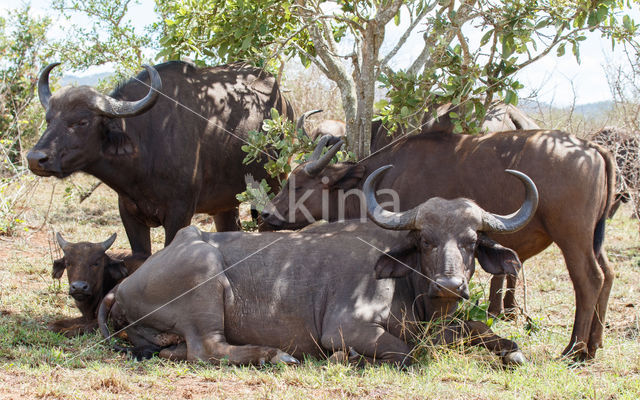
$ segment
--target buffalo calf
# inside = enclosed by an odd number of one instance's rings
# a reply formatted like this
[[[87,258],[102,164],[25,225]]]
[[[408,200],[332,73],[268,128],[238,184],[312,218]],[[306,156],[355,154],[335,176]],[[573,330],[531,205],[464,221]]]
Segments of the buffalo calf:
[[[69,293],[74,299],[77,307],[83,316],[76,318],[58,320],[49,325],[49,329],[69,337],[93,331],[97,328],[96,312],[102,298],[120,281],[135,271],[144,261],[146,257],[134,255],[122,258],[119,254],[117,258],[111,256],[106,253],[116,239],[115,233],[105,241],[100,243],[83,242],[73,243],[68,242],[57,232],[56,239],[65,256],[54,261],[52,271],[52,277],[59,280],[66,269],[69,282]]]

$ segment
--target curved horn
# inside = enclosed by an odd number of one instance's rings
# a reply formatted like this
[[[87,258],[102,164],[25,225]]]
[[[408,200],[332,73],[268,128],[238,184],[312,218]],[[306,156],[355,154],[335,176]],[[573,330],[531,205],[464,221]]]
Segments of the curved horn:
[[[368,215],[373,222],[386,229],[397,230],[406,230],[415,229],[415,218],[417,208],[402,212],[391,212],[383,209],[378,203],[375,196],[375,188],[378,181],[383,174],[389,169],[393,167],[392,165],[387,165],[377,169],[368,176],[363,186],[363,191],[365,195]]]
[[[483,214],[483,231],[488,232],[498,232],[507,233],[514,232],[523,228],[534,216],[537,208],[539,198],[537,189],[533,181],[524,173],[514,170],[505,170],[505,172],[512,174],[522,181],[525,187],[525,199],[519,210],[509,215],[504,216],[490,213],[485,211]]]
[[[113,244],[117,236],[117,233],[113,233],[108,239],[103,242],[102,241],[102,246],[105,251],[109,249]]]
[[[323,135],[319,140],[311,156],[310,156],[308,161],[317,161],[320,157],[330,138],[330,135]]]
[[[304,127],[304,123],[306,119],[307,118],[312,115],[324,111],[321,109],[316,109],[318,110],[314,110],[308,111],[302,114],[299,118],[296,125],[296,132],[301,131],[304,135],[308,137],[309,136]]]
[[[64,252],[69,243],[63,238],[59,232],[56,233],[56,238],[58,243],[60,247],[63,251]]]
[[[340,140],[332,146],[324,155],[316,160],[312,160],[305,166],[304,171],[310,176],[314,176],[318,174],[329,164],[331,160],[340,149],[344,143],[342,140]],[[313,154],[312,155],[312,159],[315,155],[319,157],[319,153],[330,138],[330,135],[324,135],[321,139]],[[323,146],[319,147],[321,143]]]
[[[40,101],[45,110],[48,108],[49,99],[51,98],[52,94],[49,85],[49,75],[52,69],[60,64],[60,62],[56,62],[48,65],[43,69],[40,75],[38,82],[38,93]]]
[[[140,114],[146,111],[153,106],[157,99],[162,86],[161,78],[155,68],[145,64],[143,66],[147,71],[150,77],[151,83],[149,91],[145,97],[137,101],[128,101],[120,100],[104,95],[100,95],[95,97],[92,105],[104,115],[113,118],[132,117]]]

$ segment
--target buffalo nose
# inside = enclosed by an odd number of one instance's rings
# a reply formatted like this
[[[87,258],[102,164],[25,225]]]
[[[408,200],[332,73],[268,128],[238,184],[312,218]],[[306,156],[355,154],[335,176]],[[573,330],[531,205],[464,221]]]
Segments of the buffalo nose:
[[[467,299],[469,298],[468,286],[462,277],[454,276],[441,276],[436,279],[432,286],[432,297],[461,297]]]
[[[34,169],[40,169],[42,164],[46,163],[47,159],[48,161],[48,157],[45,153],[35,150],[37,151],[32,151],[28,152],[27,157],[29,168],[33,170]]]
[[[73,293],[88,293],[90,288],[89,284],[85,281],[75,281],[70,284],[70,292]]]

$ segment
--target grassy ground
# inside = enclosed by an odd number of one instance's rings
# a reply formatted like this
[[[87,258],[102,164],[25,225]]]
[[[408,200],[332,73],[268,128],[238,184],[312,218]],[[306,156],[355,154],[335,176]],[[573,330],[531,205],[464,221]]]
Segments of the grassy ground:
[[[552,247],[526,263],[528,313],[541,329],[528,335],[525,321],[497,322],[493,328],[502,335],[513,338],[522,348],[531,363],[512,370],[502,368],[497,358],[483,350],[452,348],[424,349],[417,364],[403,372],[391,367],[370,367],[361,369],[309,359],[300,367],[239,368],[214,366],[202,363],[178,363],[155,359],[137,363],[113,352],[101,342],[98,334],[69,339],[47,331],[46,324],[56,319],[80,315],[68,295],[66,276],[59,282],[50,278],[52,260],[60,256],[53,237],[53,231],[61,231],[69,241],[103,241],[113,232],[119,233],[113,250],[128,250],[128,243],[119,219],[115,193],[103,186],[80,205],[73,184],[88,188],[94,180],[85,176],[74,176],[73,180],[36,179],[19,207],[21,222],[14,237],[0,236],[0,398],[124,399],[227,398],[398,398],[507,399],[512,398],[559,399],[563,398],[616,399],[640,398],[640,246],[637,221],[629,219],[625,208],[608,224],[606,244],[617,275],[610,301],[604,348],[592,362],[578,366],[556,359],[569,340],[573,320],[574,296],[564,263],[557,248]],[[204,229],[213,230],[211,219],[200,217],[195,220]],[[476,283],[488,286],[489,276],[480,272],[473,278]],[[164,239],[161,230],[154,230],[153,240],[157,250]],[[520,285],[517,296],[522,305],[524,289]]]

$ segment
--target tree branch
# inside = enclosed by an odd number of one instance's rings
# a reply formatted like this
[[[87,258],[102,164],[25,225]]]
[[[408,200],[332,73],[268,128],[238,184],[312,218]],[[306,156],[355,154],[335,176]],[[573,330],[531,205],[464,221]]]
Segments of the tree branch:
[[[404,44],[410,35],[421,20],[430,12],[437,6],[437,2],[434,3],[423,9],[410,24],[398,41],[395,46],[383,59],[380,63],[380,68],[383,69],[388,63],[397,53]]]

